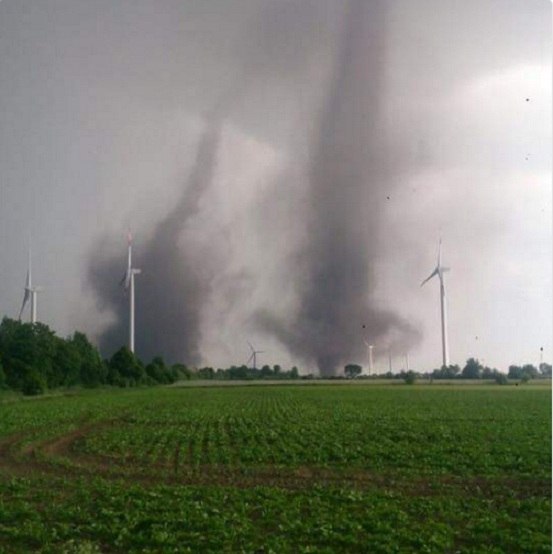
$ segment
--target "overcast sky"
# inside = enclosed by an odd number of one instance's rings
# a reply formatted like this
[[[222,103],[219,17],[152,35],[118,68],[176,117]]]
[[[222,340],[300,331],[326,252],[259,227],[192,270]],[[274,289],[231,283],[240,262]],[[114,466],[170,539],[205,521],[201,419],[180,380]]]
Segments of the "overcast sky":
[[[451,361],[462,365],[470,355],[505,371],[510,363],[538,363],[540,346],[547,362],[552,355],[551,3],[544,0],[393,0],[389,2],[328,0],[96,0],[2,0],[0,6],[0,314],[16,318],[22,301],[29,239],[32,235],[34,282],[46,288],[39,298],[39,318],[63,336],[79,328],[104,345],[115,344],[125,327],[124,297],[117,287],[125,266],[127,226],[133,228],[137,263],[151,263],[137,279],[137,310],[147,309],[141,290],[169,291],[162,303],[191,311],[183,320],[166,309],[154,314],[169,342],[159,339],[138,312],[137,353],[156,351],[174,358],[174,344],[183,343],[183,361],[222,367],[244,363],[249,355],[247,339],[264,352],[258,362],[316,370],[319,347],[335,360],[365,363],[363,334],[377,346],[379,370],[387,370],[386,345],[409,352],[412,368],[427,370],[441,365],[438,281],[419,286],[435,267],[438,239],[443,238],[443,260],[452,270],[446,275]],[[179,220],[172,237],[178,271],[151,252],[154,246],[168,255],[167,220]],[[192,196],[199,160],[209,159],[209,175]],[[326,271],[340,275],[333,290],[319,284]],[[336,317],[319,335],[316,317]],[[395,352],[394,368],[400,368],[404,352]],[[351,27],[357,9],[364,22]],[[366,308],[369,331],[361,329]]]

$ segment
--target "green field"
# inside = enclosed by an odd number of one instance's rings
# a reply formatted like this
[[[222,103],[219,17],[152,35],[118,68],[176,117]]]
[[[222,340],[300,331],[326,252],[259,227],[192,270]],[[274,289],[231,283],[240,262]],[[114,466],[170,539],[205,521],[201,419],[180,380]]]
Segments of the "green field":
[[[316,386],[273,386],[161,388],[126,391],[105,390],[34,400],[7,399],[0,403],[0,552],[383,552],[532,552],[551,552],[551,392],[549,387],[320,385]]]

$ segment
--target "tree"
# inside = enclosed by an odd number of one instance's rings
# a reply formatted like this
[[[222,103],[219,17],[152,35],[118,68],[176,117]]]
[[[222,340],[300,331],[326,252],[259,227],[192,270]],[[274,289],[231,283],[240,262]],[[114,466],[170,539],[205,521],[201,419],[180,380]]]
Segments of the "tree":
[[[411,385],[415,384],[417,377],[416,371],[410,370],[405,373],[403,378],[405,383],[409,385]]]
[[[533,379],[537,377],[538,377],[539,373],[537,368],[531,364],[525,364],[522,368],[522,378]]]
[[[261,369],[260,373],[262,378],[267,378],[272,376],[273,374],[273,372],[269,365],[264,365]]]
[[[77,349],[70,339],[66,340],[58,339],[56,342],[56,349],[53,357],[52,364],[53,369],[52,374],[54,379],[51,385],[52,387],[61,385],[70,386],[77,384],[80,380],[81,357]]]
[[[489,380],[494,378],[494,370],[486,366],[482,370],[481,378]]]
[[[508,369],[508,378],[513,379],[521,379],[523,375],[522,371],[522,367],[515,365],[510,365]]]
[[[8,388],[6,380],[6,376],[1,362],[0,360],[0,390]]]
[[[467,361],[465,366],[462,371],[461,377],[465,379],[479,379],[481,375],[482,366],[477,359],[473,358],[469,358]]]
[[[539,367],[539,370],[542,377],[547,378],[551,378],[552,376],[552,365],[550,364],[545,363],[541,363]]]
[[[173,379],[173,381],[177,381],[181,379],[188,380],[192,379],[193,375],[192,371],[185,365],[176,363],[171,366],[171,372]]]
[[[456,365],[451,365],[447,366],[443,366],[439,369],[435,369],[431,374],[432,378],[439,379],[453,379],[458,377],[461,372],[460,366]]]
[[[109,375],[110,383],[119,386],[133,386],[139,384],[144,381],[145,377],[144,369],[139,359],[131,352],[127,346],[123,346],[113,355],[109,362]]]
[[[0,351],[2,354],[7,385],[12,389],[21,390],[25,372],[24,367],[34,367],[38,357],[36,350],[36,344],[34,337],[33,328],[31,324],[25,324],[5,317],[0,325]]]
[[[214,378],[215,373],[213,368],[211,367],[205,367],[198,370],[198,374],[199,378],[204,379],[208,379],[210,380]]]
[[[78,353],[80,358],[79,379],[82,384],[86,387],[95,387],[106,382],[107,378],[107,366],[103,361],[97,349],[89,341],[86,335],[80,332],[75,332],[71,340],[73,346]]]
[[[44,378],[37,370],[30,368],[24,379],[22,389],[23,394],[26,395],[31,396],[43,394],[46,389],[46,383]]]
[[[173,383],[176,379],[170,369],[166,366],[164,361],[162,357],[158,356],[153,358],[151,362],[147,365],[145,370],[147,375],[154,383],[167,384]]]
[[[47,387],[51,388],[59,386],[64,383],[64,378],[63,369],[55,365],[55,359],[57,350],[64,341],[60,338],[45,324],[38,322],[31,325],[35,347],[35,359],[32,364],[33,368],[35,369],[45,378]]]
[[[349,364],[344,367],[344,371],[345,375],[349,378],[354,378],[361,374],[362,370],[361,366],[357,364]]]
[[[500,385],[507,385],[508,383],[508,379],[506,375],[502,373],[498,372],[497,373],[495,376],[495,382]]]

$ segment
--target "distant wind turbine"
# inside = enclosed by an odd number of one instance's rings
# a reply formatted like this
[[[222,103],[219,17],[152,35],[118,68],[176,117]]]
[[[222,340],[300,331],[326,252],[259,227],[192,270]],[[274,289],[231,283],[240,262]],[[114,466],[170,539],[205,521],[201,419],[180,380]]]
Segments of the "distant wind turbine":
[[[364,340],[364,344],[366,345],[367,349],[368,374],[370,376],[373,369],[373,351],[374,345],[369,344],[369,343],[365,338]]]
[[[253,369],[256,369],[257,354],[264,353],[264,351],[260,351],[256,350],[255,349],[252,344],[248,341],[248,344],[251,350],[251,354],[246,363],[249,364],[249,362],[253,360]]]
[[[44,287],[38,286],[32,287],[32,271],[31,248],[29,248],[28,261],[28,268],[24,292],[24,296],[18,319],[20,320],[25,307],[30,298],[31,304],[31,323],[36,323],[37,319],[37,294],[42,291]]]
[[[134,294],[134,276],[141,273],[141,269],[135,268],[132,267],[132,235],[130,229],[127,236],[128,246],[128,253],[127,268],[124,276],[121,282],[124,286],[125,290],[129,292],[129,309],[130,313],[129,318],[129,350],[134,353],[134,319],[135,309],[134,305],[135,301]]]
[[[439,242],[437,265],[433,272],[430,275],[430,276],[421,283],[421,287],[436,275],[439,277],[440,285],[440,296],[441,318],[442,348],[442,360],[445,367],[449,366],[449,359],[447,327],[446,300],[446,293],[444,277],[444,273],[451,268],[442,266],[441,261],[441,238]]]

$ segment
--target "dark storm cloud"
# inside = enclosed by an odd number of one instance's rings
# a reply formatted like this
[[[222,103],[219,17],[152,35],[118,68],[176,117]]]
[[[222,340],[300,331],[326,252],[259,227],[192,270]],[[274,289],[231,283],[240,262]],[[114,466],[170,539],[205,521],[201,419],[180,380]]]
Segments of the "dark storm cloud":
[[[482,119],[478,112],[459,112],[449,97],[463,94],[467,84],[528,63],[550,64],[550,10],[536,0],[471,0],[464,2],[384,0],[213,0],[209,2],[128,0],[91,2],[46,0],[39,3],[0,2],[0,44],[5,55],[0,69],[1,163],[4,170],[2,213],[3,258],[16,261],[4,266],[0,295],[8,313],[17,313],[25,263],[21,221],[32,221],[37,244],[37,278],[50,285],[41,300],[41,317],[63,334],[79,327],[94,335],[105,324],[78,286],[84,273],[94,285],[96,304],[115,320],[100,336],[105,355],[127,341],[127,298],[117,283],[124,270],[124,244],[115,258],[110,253],[126,222],[131,220],[137,237],[134,263],[144,271],[137,279],[137,351],[145,357],[157,354],[185,362],[237,360],[245,332],[264,330],[302,360],[330,374],[341,364],[364,356],[363,336],[383,350],[391,347],[397,354],[418,340],[409,322],[401,318],[407,305],[415,292],[397,293],[398,313],[383,309],[395,303],[376,289],[384,280],[378,266],[403,259],[399,279],[416,283],[427,270],[427,258],[419,253],[435,248],[437,208],[432,198],[409,195],[424,214],[407,230],[388,207],[407,197],[405,183],[427,168],[441,176],[446,169],[487,163],[487,152],[493,147],[503,167],[508,156],[492,139],[503,132],[492,128],[489,140],[475,141],[474,126],[458,126],[458,121]],[[273,154],[281,168],[270,175],[257,167],[242,178],[244,162],[231,177],[221,174],[221,161],[247,150],[252,166]],[[224,216],[230,244],[244,243],[218,256],[208,232]],[[487,177],[462,184],[453,208],[467,211],[476,187],[488,189]],[[229,190],[217,197],[218,187],[231,187],[239,180],[247,202]],[[229,202],[229,210],[205,206],[211,196]],[[214,323],[221,316],[229,330],[224,344]],[[479,240],[492,234],[486,217],[480,217]],[[191,156],[182,144],[194,145],[198,121],[203,129]],[[277,305],[282,290],[287,291],[286,311]],[[271,343],[276,363],[286,353]],[[528,98],[525,81],[513,95]],[[472,250],[466,237],[455,250]],[[272,188],[257,181],[258,177],[276,182]],[[528,111],[538,104],[533,98],[523,106]],[[225,286],[235,278],[248,286]],[[515,101],[509,117],[520,115]],[[251,231],[256,240],[242,240]],[[40,256],[58,263],[40,263]],[[527,166],[537,158],[532,150]]]

